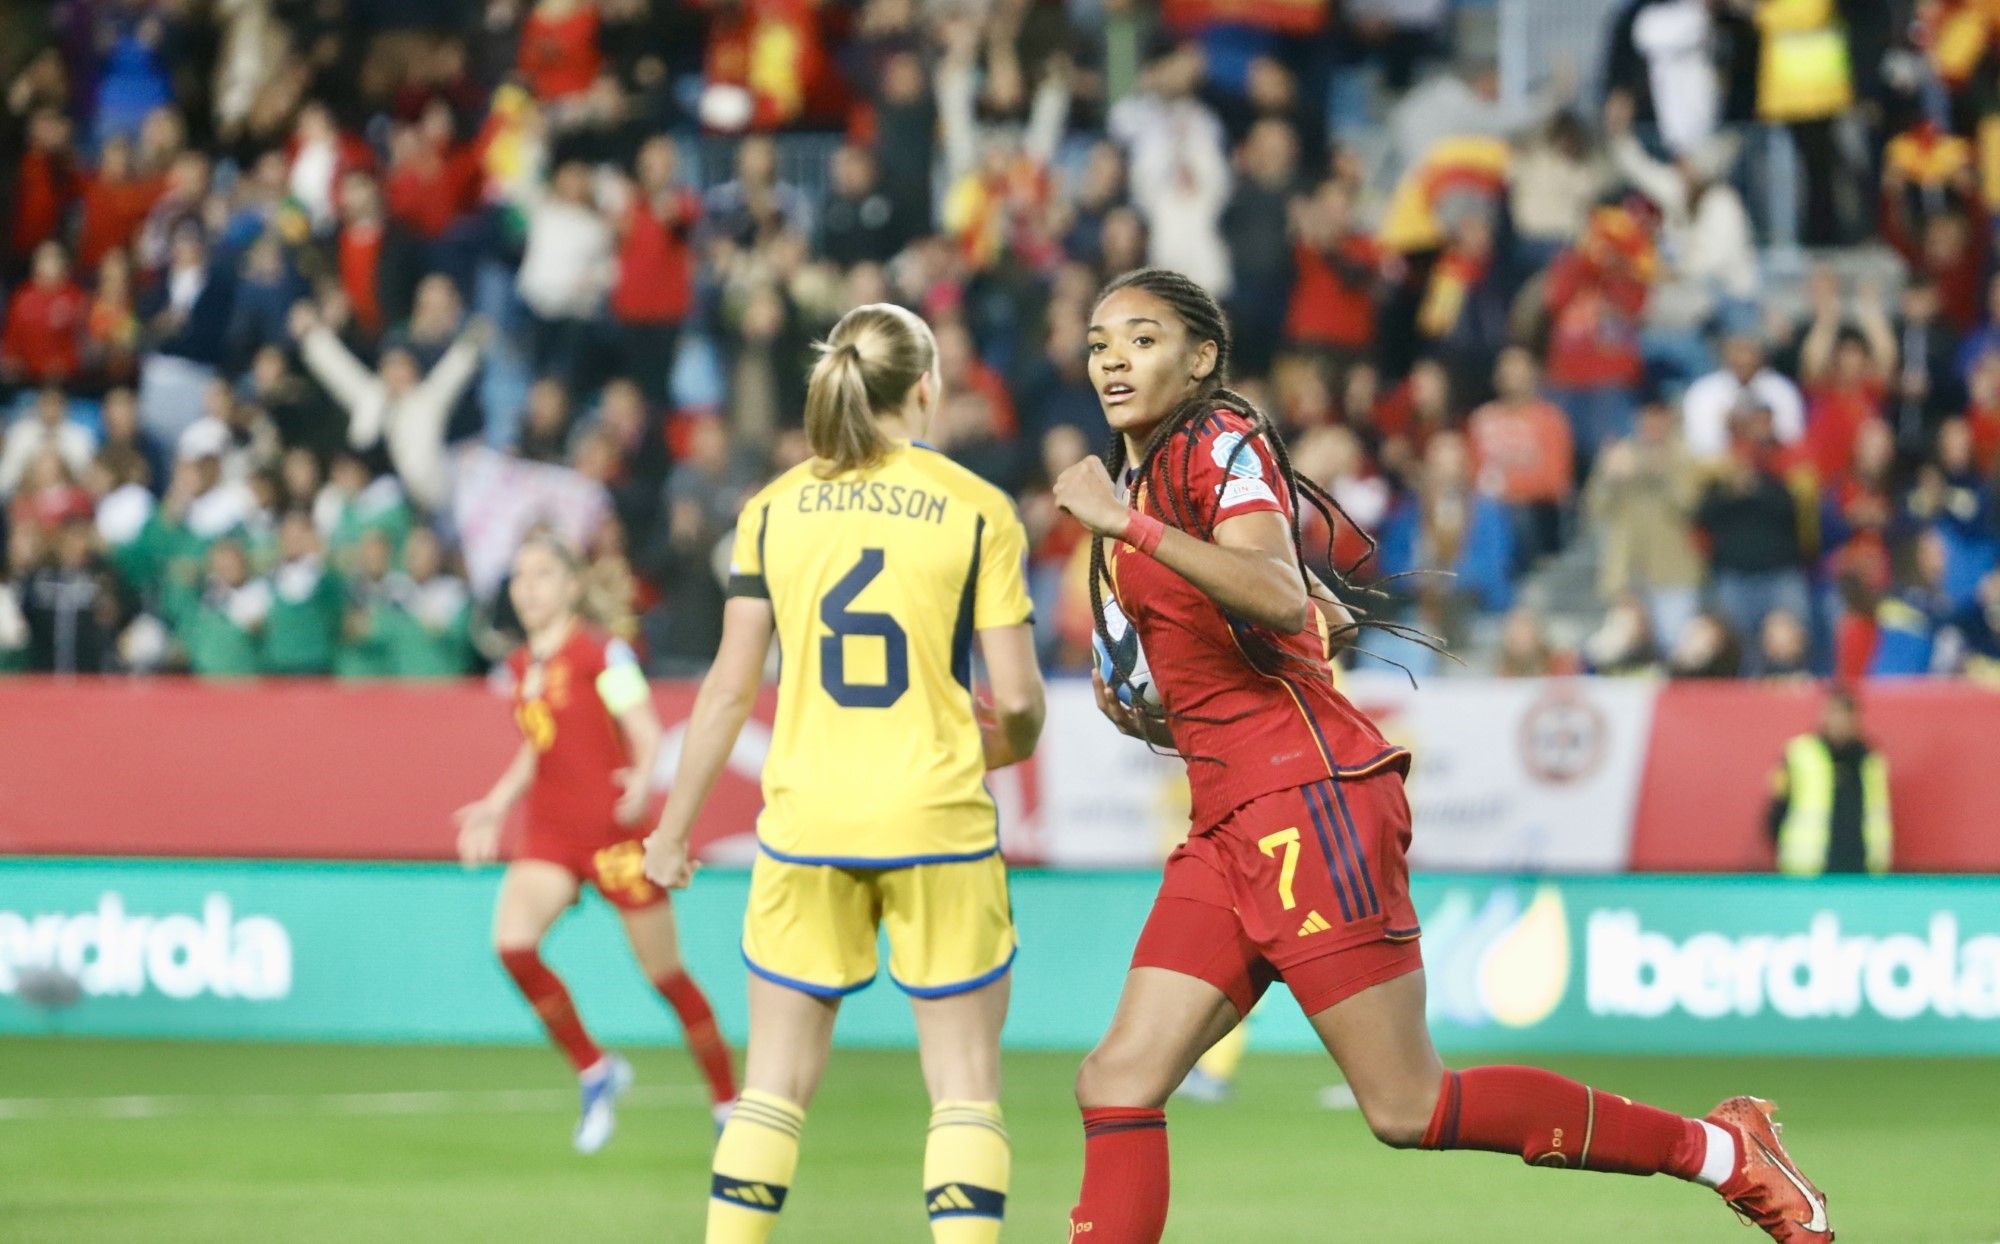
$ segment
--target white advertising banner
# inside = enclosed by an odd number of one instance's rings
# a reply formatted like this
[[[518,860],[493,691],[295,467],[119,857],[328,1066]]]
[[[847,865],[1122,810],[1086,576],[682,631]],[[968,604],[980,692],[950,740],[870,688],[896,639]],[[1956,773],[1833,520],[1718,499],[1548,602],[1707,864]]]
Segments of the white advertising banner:
[[[1656,688],[1648,682],[1620,680],[1427,681],[1418,692],[1397,676],[1349,678],[1344,690],[1394,741],[1415,754],[1409,790],[1416,825],[1410,863],[1419,870],[1609,872],[1626,867]],[[1118,733],[1096,710],[1088,684],[1066,680],[1052,685],[1048,725],[1037,755],[1039,805],[1033,854],[1053,866],[1107,867],[1153,865],[1186,831],[1187,797],[1183,764]]]
[[[1400,676],[1353,677],[1346,692],[1395,742],[1410,748],[1416,757],[1408,788],[1416,827],[1409,861],[1417,869],[1438,871],[1610,872],[1625,869],[1652,719],[1656,685],[1644,680],[1591,679],[1428,681],[1416,692]]]

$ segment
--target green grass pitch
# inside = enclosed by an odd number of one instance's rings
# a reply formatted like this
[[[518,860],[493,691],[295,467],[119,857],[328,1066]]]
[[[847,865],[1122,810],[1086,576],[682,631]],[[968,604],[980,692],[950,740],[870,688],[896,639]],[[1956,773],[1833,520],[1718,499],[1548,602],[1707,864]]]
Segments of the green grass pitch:
[[[678,1050],[637,1050],[641,1090],[608,1150],[588,1160],[569,1152],[570,1082],[556,1055],[542,1049],[273,1046],[40,1039],[0,1040],[0,1240],[9,1244],[561,1241],[565,1244],[700,1241],[712,1132],[691,1071]],[[1678,1182],[1536,1170],[1501,1155],[1395,1153],[1373,1144],[1356,1114],[1324,1112],[1314,1101],[1331,1068],[1322,1059],[1251,1055],[1232,1103],[1173,1107],[1174,1201],[1168,1241],[1543,1244],[1759,1240],[1708,1192]],[[1555,1057],[1544,1062],[1593,1083],[1681,1110],[1705,1109],[1724,1094],[1749,1090],[1780,1102],[1794,1153],[1828,1192],[1842,1244],[1995,1244],[2000,1241],[2000,1072],[1991,1061]],[[840,1052],[809,1118],[799,1178],[774,1240],[794,1244],[920,1244],[928,1239],[918,1193],[926,1108],[913,1054]],[[1068,1090],[1075,1055],[1011,1054],[1004,1100],[1016,1153],[1007,1240],[1061,1242],[1080,1167],[1080,1136]]]

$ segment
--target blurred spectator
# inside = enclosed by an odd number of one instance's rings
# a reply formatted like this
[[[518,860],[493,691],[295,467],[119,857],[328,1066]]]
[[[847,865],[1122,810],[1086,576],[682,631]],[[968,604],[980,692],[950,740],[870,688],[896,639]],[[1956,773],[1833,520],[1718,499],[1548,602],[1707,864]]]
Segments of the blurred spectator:
[[[2000,569],[1988,573],[1978,584],[1973,599],[1959,610],[1952,622],[1955,641],[1960,650],[1960,667],[1963,672],[1983,685],[1990,687],[2000,682]]]
[[[600,16],[594,0],[536,0],[521,29],[517,72],[530,91],[543,103],[562,103],[584,93],[597,79],[602,61],[598,40]]]
[[[1602,542],[1598,589],[1607,602],[1633,592],[1642,600],[1653,634],[1676,636],[1697,610],[1704,569],[1702,552],[1694,540],[1694,521],[1700,486],[1697,467],[1676,434],[1674,415],[1669,409],[1655,404],[1641,411],[1636,436],[1607,448],[1586,491],[1585,508]]]
[[[1816,282],[1814,316],[1801,343],[1799,370],[1807,401],[1805,449],[1820,480],[1833,480],[1846,473],[1861,425],[1881,417],[1895,358],[1894,336],[1877,290],[1865,289],[1855,298],[1854,328],[1843,317],[1838,287],[1819,291]]]
[[[1527,268],[1539,270],[1585,230],[1592,206],[1601,198],[1607,183],[1605,164],[1592,149],[1590,136],[1576,114],[1565,111],[1555,116],[1541,134],[1518,150],[1512,166],[1509,208],[1518,246],[1524,251]]]
[[[1839,245],[1850,240],[1850,226],[1860,206],[1846,177],[1835,123],[1853,104],[1848,41],[1836,0],[1755,0],[1754,16],[1762,39],[1758,97],[1759,118],[1787,126],[1800,163],[1800,240],[1807,246]]]
[[[419,370],[427,375],[435,371],[468,328],[463,301],[454,283],[442,273],[433,273],[418,281],[408,321],[381,338],[381,351],[407,350]],[[479,436],[484,431],[482,412],[476,392],[480,376],[479,366],[475,365],[472,375],[453,404],[443,434],[448,443]],[[470,335],[483,335],[483,327]]]
[[[1238,345],[1231,365],[1244,376],[1267,374],[1283,333],[1294,282],[1294,248],[1289,238],[1291,206],[1298,174],[1298,142],[1291,128],[1282,120],[1266,118],[1256,122],[1235,155],[1237,183],[1220,223],[1232,267],[1232,300],[1227,306]]]
[[[1868,671],[1869,676],[1917,676],[1937,673],[1950,662],[1951,653],[1939,649],[1938,638],[1955,611],[1944,589],[1949,556],[1945,538],[1933,529],[1919,535],[1907,555],[1911,564],[1902,587],[1881,599],[1876,615],[1876,639]]]
[[[467,673],[472,655],[470,639],[473,600],[462,578],[445,571],[441,542],[429,528],[414,529],[403,549],[403,571],[390,579],[393,608],[389,616],[388,643],[391,673],[401,678],[447,678]]]
[[[1131,196],[1147,224],[1150,263],[1177,268],[1219,297],[1229,294],[1232,275],[1220,225],[1230,194],[1231,178],[1223,128],[1212,110],[1196,96],[1203,65],[1198,47],[1183,43],[1146,67],[1141,92],[1116,103],[1108,117],[1108,130],[1129,152]]]
[[[365,533],[356,548],[355,567],[345,576],[345,614],[332,671],[338,677],[352,679],[376,679],[388,677],[394,672],[390,650],[391,616],[390,583],[393,555],[388,539],[379,530]]]
[[[1799,517],[1791,492],[1753,444],[1740,442],[1723,461],[1700,502],[1697,520],[1709,538],[1715,601],[1721,618],[1736,635],[1757,636],[1767,613],[1782,609],[1804,618],[1810,609],[1800,536]],[[1751,423],[1756,416],[1745,414],[1738,424]]]
[[[100,152],[97,165],[85,180],[75,262],[84,272],[96,271],[109,254],[130,246],[165,185],[161,174],[137,168],[132,141],[122,136],[106,143]]]
[[[758,477],[732,442],[729,430],[719,419],[697,419],[689,432],[687,453],[668,477],[661,506],[666,516],[661,539],[645,554],[661,581],[675,585],[649,635],[651,650],[662,670],[685,670],[705,663],[719,641],[724,578],[714,566],[726,536],[732,530],[743,499],[757,486]]]
[[[613,277],[613,234],[593,202],[589,167],[573,160],[558,166],[546,194],[537,193],[528,204],[526,245],[517,280],[518,293],[533,317],[533,364],[538,375],[552,375],[570,383],[580,382],[595,318]]]
[[[0,338],[0,383],[33,385],[65,383],[77,378],[88,299],[83,290],[71,279],[67,257],[58,243],[49,240],[35,249],[31,279],[17,287],[8,305],[4,338]]]
[[[1652,158],[1633,132],[1629,116],[1616,103],[1606,107],[1611,155],[1623,177],[1649,199],[1662,216],[1664,248],[1671,258],[1647,302],[1648,356],[1666,355],[1683,383],[1708,370],[1708,350],[1699,336],[1720,317],[1742,314],[1758,293],[1760,265],[1749,213],[1726,174],[1737,152],[1734,142],[1720,138],[1682,151],[1671,165]],[[1680,8],[1680,0],[1651,7],[1648,12]]]
[[[750,247],[780,229],[802,236],[811,236],[812,212],[806,196],[798,187],[778,179],[776,146],[768,136],[754,135],[741,140],[735,155],[735,177],[708,190],[701,208],[703,237],[725,240],[740,248]]]
[[[1648,618],[1648,611],[1636,597],[1628,595],[1612,601],[1597,630],[1585,640],[1582,651],[1585,667],[1590,673],[1602,676],[1629,676],[1651,674],[1660,667],[1654,629]]]
[[[69,119],[55,107],[35,109],[26,125],[26,144],[15,170],[11,249],[16,261],[25,261],[44,244],[55,239],[70,208],[82,194],[82,178],[72,146],[72,128]]]
[[[1376,328],[1375,307],[1384,255],[1371,237],[1354,228],[1351,190],[1331,177],[1321,182],[1311,195],[1294,201],[1290,209],[1292,286],[1282,333],[1288,344],[1322,352],[1337,360],[1350,361],[1364,357],[1373,348]]]
[[[1553,399],[1568,414],[1580,455],[1587,463],[1604,444],[1631,434],[1644,368],[1638,327],[1658,263],[1646,224],[1624,207],[1603,207],[1593,212],[1583,237],[1557,258],[1548,275],[1544,296],[1549,318],[1548,377]]]
[[[1674,639],[1667,661],[1667,673],[1674,678],[1733,678],[1742,672],[1742,655],[1736,634],[1724,617],[1712,612],[1700,612],[1690,619]]]
[[[1560,548],[1566,507],[1573,491],[1571,433],[1560,409],[1537,395],[1535,362],[1530,351],[1518,346],[1503,350],[1495,367],[1494,384],[1498,397],[1473,412],[1467,426],[1468,442],[1481,488],[1509,507],[1515,530],[1515,552],[1524,567]]]
[[[1941,427],[1934,461],[1920,466],[1916,484],[1905,501],[1906,518],[1939,536],[1945,552],[1946,565],[1941,587],[1955,605],[1970,601],[1976,582],[2000,560],[2000,533],[1992,486],[1977,468],[1972,434],[1965,419],[1952,419]]]
[[[434,508],[442,504],[448,487],[441,452],[450,413],[474,372],[487,330],[481,325],[469,326],[428,375],[420,375],[413,354],[403,349],[386,352],[379,373],[371,374],[309,307],[294,309],[291,325],[308,368],[347,412],[347,445],[366,452],[383,443],[418,503]]]
[[[12,497],[33,462],[46,451],[53,450],[63,465],[73,474],[80,474],[89,464],[95,449],[95,439],[87,429],[70,418],[70,403],[60,388],[48,385],[37,394],[31,415],[17,419],[6,431],[4,445],[0,445],[0,501]]]
[[[1502,611],[1512,602],[1513,527],[1501,502],[1475,489],[1465,438],[1446,430],[1432,437],[1425,451],[1419,484],[1389,511],[1380,534],[1382,570],[1391,575],[1432,568],[1453,572],[1451,577],[1425,577],[1416,588],[1420,624],[1449,638],[1461,633],[1469,610]]]
[[[1498,660],[1494,673],[1500,677],[1515,678],[1542,677],[1576,673],[1575,662],[1565,653],[1556,652],[1547,642],[1542,618],[1529,608],[1515,607],[1502,619]]]
[[[1722,117],[1723,90],[1714,55],[1716,34],[1710,5],[1703,0],[1641,0],[1625,6],[1625,14],[1614,33],[1608,77],[1612,99],[1639,121],[1656,127],[1666,148],[1677,156],[1697,152],[1715,131]]]
[[[1775,610],[1765,615],[1757,637],[1758,655],[1755,663],[1760,676],[1766,679],[1800,680],[1812,677],[1810,645],[1811,640],[1803,618],[1784,610]]]
[[[108,254],[97,270],[96,287],[81,326],[81,361],[85,385],[129,385],[137,380],[141,363],[142,329],[131,284],[131,265],[127,251],[117,250]]]
[[[117,586],[98,555],[94,528],[87,511],[67,516],[51,537],[54,556],[29,573],[21,587],[21,604],[28,630],[28,668],[38,672],[64,674],[98,673],[107,669],[114,636],[119,628],[122,611]]]
[[[830,261],[845,268],[861,262],[884,263],[894,256],[917,233],[910,222],[899,219],[895,200],[882,188],[875,153],[864,147],[849,145],[841,147],[832,158],[829,195],[819,215],[816,251]]]
[[[1776,852],[1778,870],[1789,877],[1810,878],[1828,874],[1885,874],[1890,870],[1893,839],[1888,764],[1862,734],[1859,707],[1851,692],[1838,687],[1830,693],[1817,730],[1790,740],[1774,779],[1774,789],[1766,823]]]
[[[1955,365],[1956,335],[1943,317],[1937,284],[1921,277],[1906,286],[1901,297],[1901,314],[1892,327],[1896,349],[1896,368],[1886,404],[1896,442],[1914,457],[1933,441],[1937,424],[1964,399]],[[1990,390],[1986,404],[2000,414],[2000,384]]]
[[[321,540],[308,511],[297,509],[286,512],[278,530],[278,561],[270,576],[271,598],[262,633],[261,669],[274,674],[328,674],[333,671],[335,654],[344,619],[345,593],[340,579],[325,562]]]
[[[1739,329],[1731,331],[1722,343],[1722,368],[1697,380],[1682,397],[1683,434],[1687,447],[1698,459],[1711,462],[1723,458],[1729,448],[1731,422],[1737,411],[1749,402],[1769,412],[1776,438],[1787,445],[1802,440],[1806,429],[1804,399],[1795,383],[1766,365],[1763,343],[1753,332]]]
[[[206,578],[199,590],[173,607],[170,615],[176,637],[190,671],[203,677],[248,677],[260,672],[259,640],[273,600],[269,582],[251,577],[247,555],[239,541],[223,537],[208,547]]]

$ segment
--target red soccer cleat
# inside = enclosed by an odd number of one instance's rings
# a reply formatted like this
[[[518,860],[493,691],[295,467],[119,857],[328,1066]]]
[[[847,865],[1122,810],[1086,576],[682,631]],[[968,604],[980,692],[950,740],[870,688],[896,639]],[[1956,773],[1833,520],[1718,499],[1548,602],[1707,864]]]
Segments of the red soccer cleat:
[[[1793,1163],[1780,1140],[1781,1126],[1773,1120],[1774,1105],[1756,1097],[1740,1096],[1725,1100],[1706,1116],[1706,1121],[1730,1132],[1738,1140],[1740,1161],[1737,1171],[1718,1190],[1733,1210],[1783,1244],[1828,1244],[1835,1239],[1828,1215],[1826,1198]]]

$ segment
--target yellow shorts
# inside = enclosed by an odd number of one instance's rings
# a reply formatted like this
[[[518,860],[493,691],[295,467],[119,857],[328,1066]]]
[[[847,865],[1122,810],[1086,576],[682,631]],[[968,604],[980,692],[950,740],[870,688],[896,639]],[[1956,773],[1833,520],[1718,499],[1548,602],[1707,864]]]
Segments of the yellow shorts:
[[[1017,947],[1003,859],[997,853],[981,859],[874,869],[783,862],[761,853],[753,867],[742,948],[749,970],[764,979],[824,998],[849,994],[871,983],[878,971],[878,928],[886,931],[890,948],[890,975],[896,986],[916,998],[939,998],[970,991],[1003,977],[1010,967]]]

